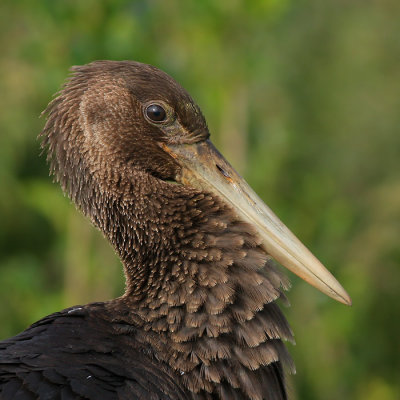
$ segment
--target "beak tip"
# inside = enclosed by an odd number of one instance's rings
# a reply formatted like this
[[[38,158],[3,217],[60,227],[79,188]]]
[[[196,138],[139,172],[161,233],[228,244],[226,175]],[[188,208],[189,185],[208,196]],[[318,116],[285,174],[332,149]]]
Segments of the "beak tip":
[[[334,296],[330,296],[339,302],[343,304],[348,306],[352,306],[352,300],[348,293],[341,287],[340,293],[335,291],[335,295]]]
[[[344,304],[348,306],[352,306],[352,300],[348,294],[346,293],[347,296],[342,300],[344,300],[343,303]]]

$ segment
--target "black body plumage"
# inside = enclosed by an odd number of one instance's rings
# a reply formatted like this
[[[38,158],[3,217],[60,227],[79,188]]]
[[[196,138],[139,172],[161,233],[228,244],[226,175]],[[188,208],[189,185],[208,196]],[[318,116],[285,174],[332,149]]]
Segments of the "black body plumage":
[[[183,400],[189,398],[179,386],[172,371],[164,368],[146,353],[146,348],[139,346],[135,339],[135,330],[130,326],[112,322],[107,317],[107,306],[101,303],[85,307],[75,307],[49,316],[35,323],[28,329],[15,337],[0,343],[1,361],[0,399],[9,399],[144,399]]]

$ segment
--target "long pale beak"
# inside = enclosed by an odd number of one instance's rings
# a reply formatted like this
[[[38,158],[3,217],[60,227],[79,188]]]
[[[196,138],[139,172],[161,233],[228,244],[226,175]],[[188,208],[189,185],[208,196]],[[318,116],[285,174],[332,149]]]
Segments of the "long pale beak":
[[[215,193],[228,203],[241,218],[255,227],[262,240],[264,249],[276,260],[291,271],[327,295],[344,304],[351,305],[351,299],[345,290],[334,277],[319,261],[293,234],[258,196],[217,150],[210,141],[204,141],[196,144],[162,145],[163,149],[171,155],[182,168],[181,176],[177,178],[181,183],[187,184],[205,191]]]

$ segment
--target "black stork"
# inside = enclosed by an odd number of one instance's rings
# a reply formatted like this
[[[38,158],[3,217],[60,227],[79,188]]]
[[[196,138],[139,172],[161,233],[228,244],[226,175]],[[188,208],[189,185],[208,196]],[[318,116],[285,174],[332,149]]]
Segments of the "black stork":
[[[335,279],[270,210],[213,146],[204,117],[188,93],[168,75],[154,67],[136,62],[97,61],[90,64],[72,68],[73,73],[46,111],[48,118],[41,135],[43,148],[47,150],[51,171],[66,193],[111,243],[123,262],[127,289],[122,297],[105,302],[73,307],[45,317],[18,335],[0,343],[0,399],[103,399],[232,399],[271,400],[286,399],[284,368],[290,370],[294,368],[283,342],[292,339],[292,333],[275,300],[283,297],[288,281],[271,263],[272,257],[324,293],[345,304],[351,304],[349,296]]]

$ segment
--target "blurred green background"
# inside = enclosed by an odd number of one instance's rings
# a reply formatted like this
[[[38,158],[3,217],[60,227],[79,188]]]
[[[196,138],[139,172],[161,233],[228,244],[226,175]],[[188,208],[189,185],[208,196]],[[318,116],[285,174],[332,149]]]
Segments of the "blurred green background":
[[[289,345],[299,373],[290,378],[292,399],[339,399],[386,400],[400,398],[400,78],[400,4],[398,0],[363,1],[331,0],[267,0],[263,1],[223,0],[116,1],[2,0],[0,6],[0,261],[0,339],[14,335],[42,316],[74,304],[107,299],[122,293],[124,285],[121,265],[104,239],[75,209],[48,176],[48,168],[36,138],[44,123],[39,115],[63,81],[70,66],[98,59],[131,59],[156,65],[173,76],[193,95],[205,114],[215,143],[262,197],[281,218],[333,272],[352,296],[353,307],[346,307],[324,296],[292,275],[293,288],[288,294],[292,307],[284,310],[296,334],[297,346]]]

